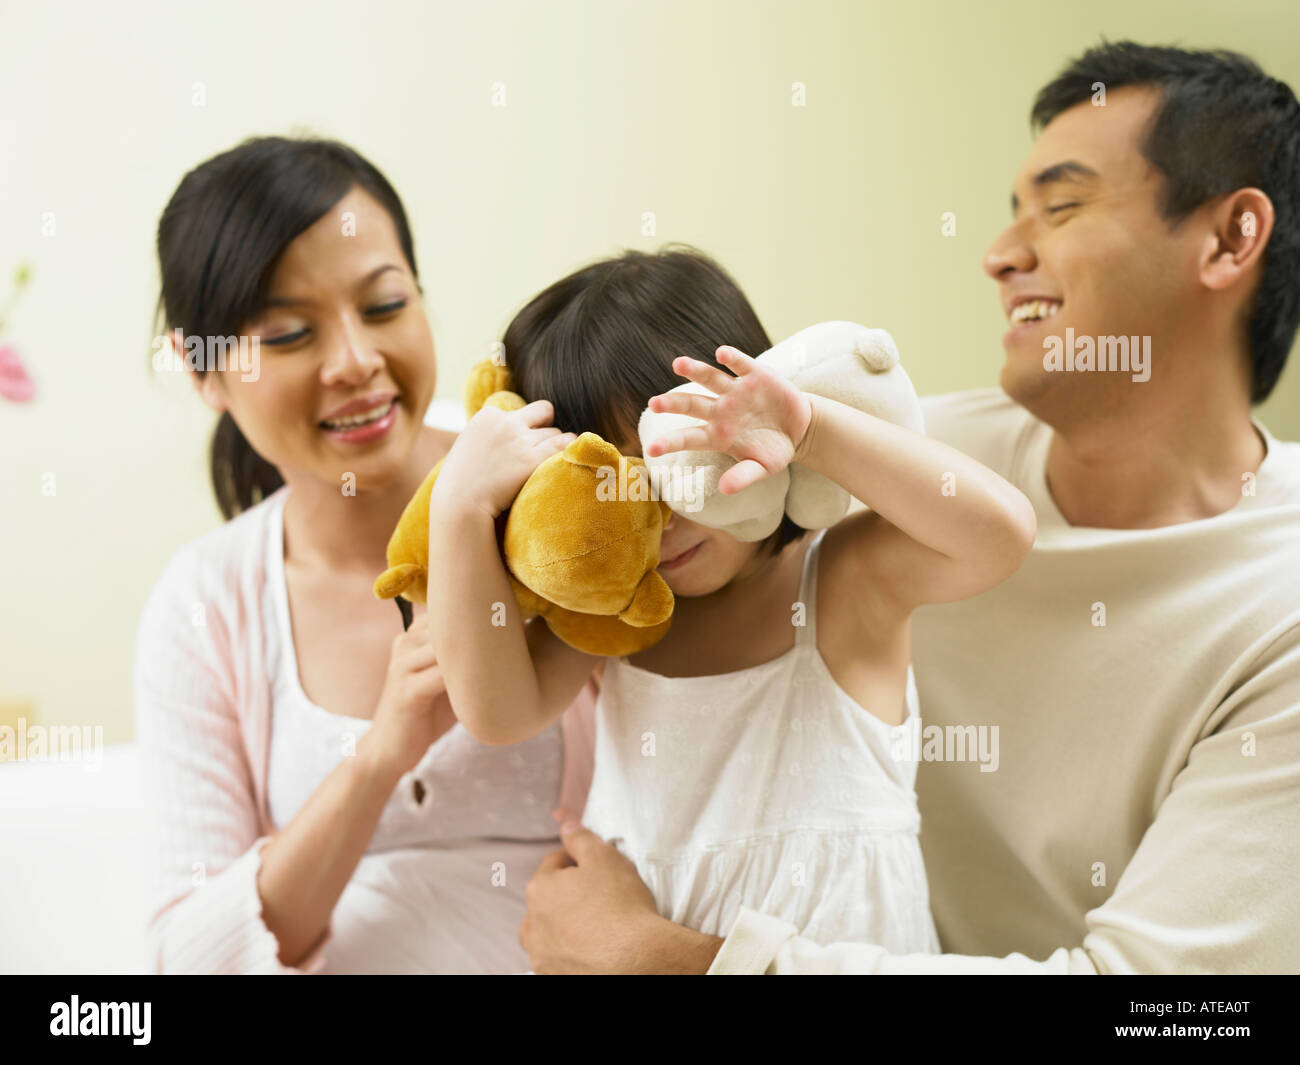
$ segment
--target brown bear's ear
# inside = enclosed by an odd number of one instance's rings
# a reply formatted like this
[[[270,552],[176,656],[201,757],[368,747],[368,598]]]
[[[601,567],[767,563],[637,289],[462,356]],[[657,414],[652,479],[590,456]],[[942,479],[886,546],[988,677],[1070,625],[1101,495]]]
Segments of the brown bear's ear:
[[[490,358],[482,361],[472,367],[465,386],[463,396],[467,417],[473,417],[484,404],[489,397],[498,392],[510,392],[514,390],[513,379],[508,368],[495,362]]]
[[[373,587],[375,597],[383,599],[390,599],[401,596],[411,602],[425,604],[426,600],[427,574],[424,567],[413,563],[405,563],[390,567],[375,580]]]
[[[628,624],[640,628],[657,625],[671,617],[674,604],[674,595],[656,569],[645,574],[638,586],[628,607],[619,613],[619,617]]]
[[[612,465],[617,467],[621,456],[616,447],[594,433],[584,432],[562,452],[565,460],[574,464],[593,468]]]
[[[482,406],[493,406],[505,411],[511,411],[519,409],[527,405],[525,400],[515,392],[504,390],[492,393],[484,401]]]

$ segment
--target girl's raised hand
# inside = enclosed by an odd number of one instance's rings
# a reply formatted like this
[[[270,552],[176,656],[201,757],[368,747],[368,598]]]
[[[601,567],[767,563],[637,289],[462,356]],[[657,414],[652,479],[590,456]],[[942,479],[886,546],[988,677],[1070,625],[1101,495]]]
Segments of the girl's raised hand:
[[[684,392],[664,393],[649,400],[650,410],[684,415],[702,420],[704,424],[669,433],[650,442],[645,452],[648,458],[682,450],[708,450],[726,453],[737,461],[717,483],[723,494],[732,494],[789,466],[812,420],[812,407],[808,396],[746,354],[731,346],[720,346],[716,352],[717,361],[733,372],[734,377],[704,362],[687,357],[676,358],[671,366],[676,373],[708,389],[712,395]]]
[[[447,454],[433,490],[430,512],[446,506],[479,507],[495,518],[509,507],[528,478],[543,461],[563,449],[576,438],[574,433],[563,433],[552,425],[553,409],[549,401],[540,400],[509,412],[490,406],[483,407],[468,422]]]

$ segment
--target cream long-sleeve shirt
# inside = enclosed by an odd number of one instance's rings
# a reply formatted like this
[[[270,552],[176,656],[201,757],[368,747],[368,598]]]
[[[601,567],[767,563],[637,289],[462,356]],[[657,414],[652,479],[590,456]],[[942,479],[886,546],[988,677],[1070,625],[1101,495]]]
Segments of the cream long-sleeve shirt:
[[[1051,430],[996,389],[927,399],[926,431],[975,457],[1017,485],[1036,506],[1039,533],[1031,555],[1014,577],[976,598],[919,610],[913,620],[913,658],[925,731],[917,741],[921,840],[943,955],[892,955],[872,944],[814,944],[788,924],[745,908],[736,920],[709,973],[1271,973],[1300,971],[1300,461],[1300,444],[1278,441],[1256,422],[1269,451],[1255,476],[1243,475],[1243,497],[1231,510],[1206,520],[1141,531],[1071,527],[1053,502],[1044,476]]]

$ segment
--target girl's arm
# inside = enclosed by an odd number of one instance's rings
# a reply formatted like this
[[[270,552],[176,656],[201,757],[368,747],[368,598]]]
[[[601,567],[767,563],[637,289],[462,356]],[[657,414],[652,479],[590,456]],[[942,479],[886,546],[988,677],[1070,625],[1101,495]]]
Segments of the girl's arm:
[[[511,413],[486,406],[471,419],[448,454],[431,495],[429,528],[428,605],[435,655],[443,673],[450,702],[459,721],[480,742],[502,746],[531,738],[556,721],[575,699],[601,658],[574,650],[552,635],[543,622],[523,624],[498,548],[494,524],[536,467],[575,438],[547,425],[553,415],[549,402],[539,401]]]
[[[872,509],[843,520],[854,568],[872,592],[906,613],[922,603],[951,601],[974,595],[1002,581],[1017,569],[1032,546],[1037,525],[1032,505],[1019,490],[989,469],[947,445],[832,400],[804,393],[735,348],[721,347],[716,358],[737,374],[734,378],[705,363],[683,357],[675,361],[674,370],[712,390],[712,396],[676,392],[651,399],[651,408],[700,418],[706,424],[672,433],[648,445],[648,455],[693,449],[721,450],[739,460],[720,480],[719,489],[730,494],[797,461],[840,485]]]
[[[988,468],[946,444],[829,399],[809,395],[812,413],[807,431],[793,459],[836,482],[876,512],[854,514],[844,520],[850,553],[871,588],[906,613],[922,604],[952,601],[972,596],[998,584],[1017,570],[1033,545],[1037,522],[1032,505],[1019,490]]]

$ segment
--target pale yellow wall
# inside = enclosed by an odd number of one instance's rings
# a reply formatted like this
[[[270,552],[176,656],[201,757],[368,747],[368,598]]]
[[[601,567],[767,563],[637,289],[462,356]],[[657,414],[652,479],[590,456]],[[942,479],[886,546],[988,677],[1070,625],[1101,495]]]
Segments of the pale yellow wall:
[[[42,394],[29,408],[0,401],[0,699],[32,698],[46,723],[104,723],[108,740],[130,737],[130,664],[138,609],[171,549],[216,523],[203,458],[212,419],[181,380],[147,372],[157,278],[151,241],[159,212],[185,169],[251,134],[309,129],[350,141],[388,173],[409,206],[440,352],[440,397],[456,397],[462,377],[528,295],[585,260],[626,248],[685,239],[719,256],[747,289],[774,338],[823,318],[849,318],[891,329],[922,392],[995,384],[1003,325],[993,286],[978,269],[983,249],[1006,220],[1009,180],[1030,143],[1026,114],[1034,91],[1070,56],[1105,36],[1246,50],[1277,76],[1300,88],[1300,7],[1292,3],[1092,0],[1088,4],[701,0],[659,2],[249,3],[134,3],[6,4],[0,17],[0,277],[30,258],[37,277],[8,331],[26,353]],[[1261,415],[1279,436],[1300,438],[1300,371],[1293,367]],[[940,236],[941,212],[956,211],[958,235]],[[791,106],[792,82],[806,84],[806,107]],[[492,83],[505,83],[506,107],[492,107]],[[55,212],[55,236],[41,236],[42,213]],[[657,235],[641,235],[645,211],[655,212]],[[204,83],[206,106],[192,106],[193,82]],[[42,495],[43,474],[54,473],[55,495]]]

